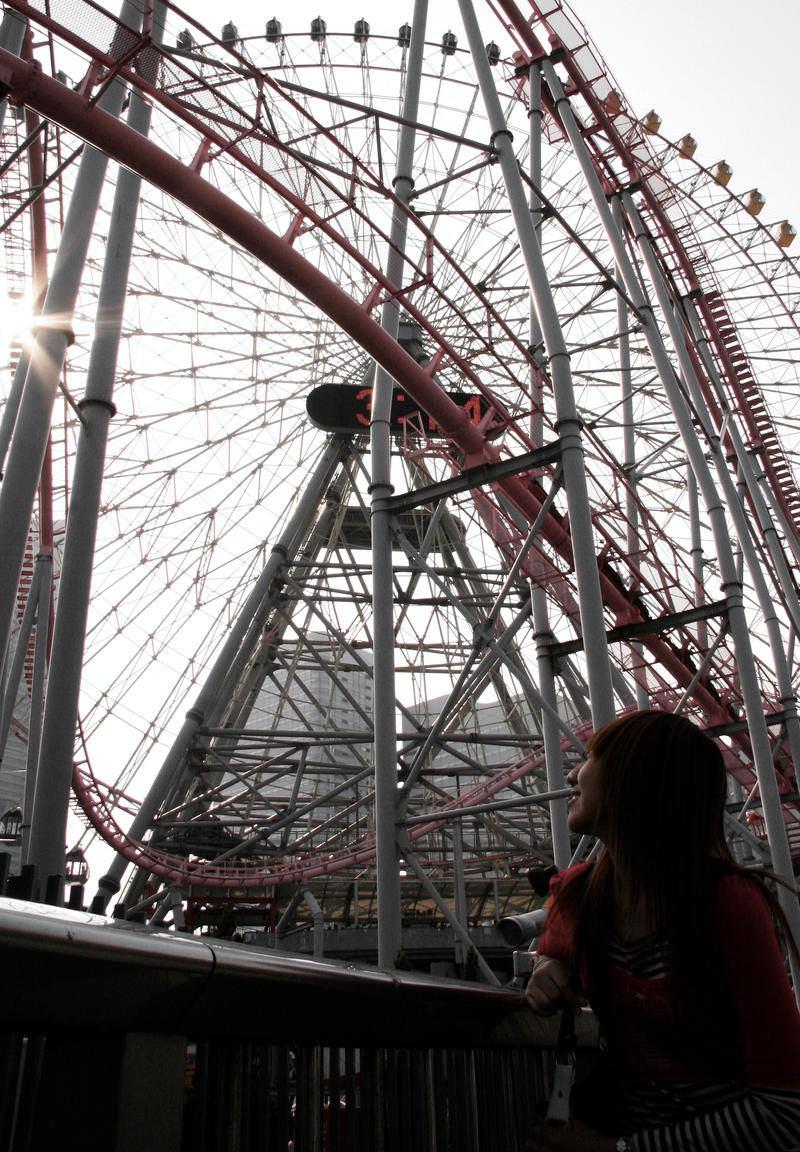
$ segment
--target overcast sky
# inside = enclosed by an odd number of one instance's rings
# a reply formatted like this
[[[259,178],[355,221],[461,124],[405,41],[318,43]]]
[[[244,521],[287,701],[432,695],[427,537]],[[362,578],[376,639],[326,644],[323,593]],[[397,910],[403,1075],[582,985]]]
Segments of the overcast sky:
[[[730,188],[739,193],[756,186],[767,198],[763,219],[776,220],[788,217],[800,231],[800,149],[798,145],[798,84],[800,68],[800,0],[763,0],[746,4],[739,0],[670,0],[665,4],[648,0],[575,0],[573,7],[586,24],[596,44],[636,112],[643,114],[653,106],[663,118],[662,133],[675,140],[689,130],[700,143],[696,158],[708,166],[724,157],[734,170]]]

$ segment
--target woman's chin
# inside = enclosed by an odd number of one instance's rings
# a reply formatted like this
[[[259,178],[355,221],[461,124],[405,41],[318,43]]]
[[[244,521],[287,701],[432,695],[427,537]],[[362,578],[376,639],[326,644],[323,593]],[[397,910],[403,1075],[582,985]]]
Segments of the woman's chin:
[[[592,822],[586,818],[582,817],[580,813],[568,813],[567,824],[570,831],[582,835],[590,835],[594,834],[594,828]]]

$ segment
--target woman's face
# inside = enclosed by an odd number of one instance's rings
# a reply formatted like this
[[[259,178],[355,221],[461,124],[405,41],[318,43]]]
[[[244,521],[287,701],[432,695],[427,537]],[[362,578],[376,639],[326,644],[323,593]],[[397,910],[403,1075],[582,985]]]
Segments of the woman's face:
[[[581,834],[591,834],[603,838],[602,803],[602,762],[596,759],[590,754],[588,758],[580,767],[574,768],[567,775],[567,781],[572,787],[572,792],[567,801],[568,817],[567,822],[571,831]]]

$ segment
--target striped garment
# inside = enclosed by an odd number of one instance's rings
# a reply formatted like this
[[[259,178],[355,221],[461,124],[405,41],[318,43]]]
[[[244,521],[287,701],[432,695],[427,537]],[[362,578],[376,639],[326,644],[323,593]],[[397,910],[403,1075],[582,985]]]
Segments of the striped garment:
[[[791,1091],[755,1089],[745,1084],[638,1082],[621,1084],[622,1104],[632,1148],[637,1152],[763,1152],[797,1152],[800,1148],[800,1093]],[[653,936],[629,943],[612,934],[606,940],[606,955],[611,963],[639,979],[653,979],[666,975],[669,971],[665,941]]]

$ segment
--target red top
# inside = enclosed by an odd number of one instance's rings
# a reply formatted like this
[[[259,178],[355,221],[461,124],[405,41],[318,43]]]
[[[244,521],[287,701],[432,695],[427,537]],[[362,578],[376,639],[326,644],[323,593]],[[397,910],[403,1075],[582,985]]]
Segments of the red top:
[[[720,981],[727,990],[725,1013],[734,1035],[730,1068],[723,1069],[691,1048],[677,1023],[670,974],[641,979],[610,963],[602,993],[588,973],[584,973],[584,984],[621,1074],[632,1080],[682,1082],[735,1079],[763,1088],[800,1089],[800,1017],[767,906],[755,882],[739,872],[721,878],[713,912],[721,962]],[[562,872],[551,881],[551,894],[545,930],[538,942],[538,952],[572,964],[573,931],[559,907],[559,891],[566,882],[591,865],[583,864]]]

